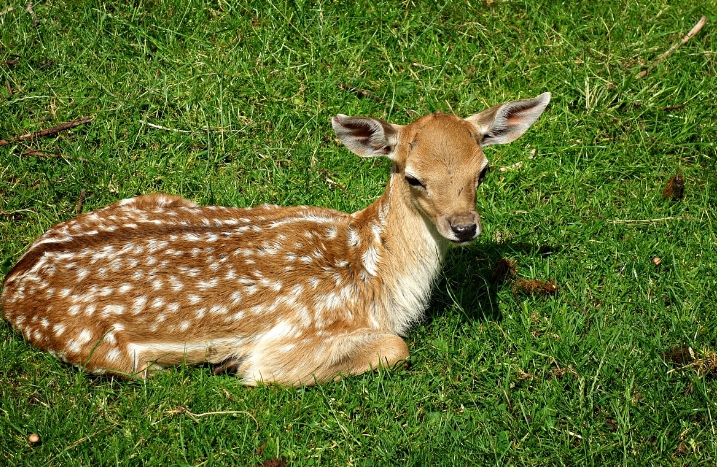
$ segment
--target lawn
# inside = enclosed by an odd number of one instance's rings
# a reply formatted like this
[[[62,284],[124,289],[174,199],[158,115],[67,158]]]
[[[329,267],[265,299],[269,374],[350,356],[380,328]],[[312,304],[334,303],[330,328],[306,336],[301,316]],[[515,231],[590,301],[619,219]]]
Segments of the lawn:
[[[552,102],[537,123],[515,144],[485,149],[493,168],[477,195],[485,232],[472,245],[451,251],[424,320],[408,334],[411,366],[357,376],[312,388],[246,387],[230,376],[213,376],[209,367],[179,367],[146,381],[93,377],[31,347],[4,321],[0,322],[0,465],[287,465],[291,466],[412,465],[717,465],[717,81],[717,9],[714,3],[680,0],[581,2],[529,1],[288,2],[283,1],[46,1],[32,3],[9,1],[0,6],[0,236],[0,278],[4,276],[33,240],[54,224],[127,197],[160,191],[180,195],[200,203],[234,206],[310,204],[348,211],[360,210],[381,195],[391,170],[389,160],[356,158],[336,140],[329,121],[335,113],[379,117],[401,125],[434,111],[466,116],[502,102],[552,92]],[[84,118],[84,123],[43,136],[20,137]],[[554,282],[556,288],[529,293],[530,281]],[[708,23],[684,43],[680,42],[704,14]],[[497,273],[499,264],[515,266],[514,279]],[[682,194],[670,180],[679,175],[684,185]]]

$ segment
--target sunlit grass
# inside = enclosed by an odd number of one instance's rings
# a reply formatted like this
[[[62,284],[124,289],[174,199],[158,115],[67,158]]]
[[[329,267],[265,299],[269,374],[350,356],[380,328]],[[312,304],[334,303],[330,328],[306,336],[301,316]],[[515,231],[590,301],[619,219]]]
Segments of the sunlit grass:
[[[451,253],[425,320],[408,335],[411,367],[360,376],[313,388],[244,387],[231,377],[212,377],[209,368],[178,368],[145,382],[93,378],[31,347],[4,322],[0,326],[0,460],[7,465],[260,465],[265,459],[284,458],[289,465],[708,465],[717,463],[717,382],[663,356],[679,346],[717,351],[717,256],[714,212],[717,205],[714,8],[694,2],[382,2],[378,3],[222,2],[203,4],[179,0],[164,2],[39,2],[33,6],[39,25],[19,2],[0,18],[0,139],[6,140],[89,115],[93,122],[49,137],[0,145],[0,272],[5,273],[37,236],[54,224],[74,216],[83,190],[85,212],[133,195],[161,191],[184,196],[206,205],[309,204],[358,211],[383,193],[391,163],[354,157],[334,139],[329,118],[338,113],[373,116],[401,124],[437,110],[465,116],[501,102],[552,91],[551,105],[532,129],[512,145],[486,150],[494,169],[480,189],[478,205],[486,231],[475,244]],[[519,279],[556,281],[558,294],[534,297],[493,279],[492,270],[501,257],[515,262]],[[703,30],[642,78],[635,77],[690,29],[703,14],[710,18]],[[663,187],[678,172],[686,180],[683,200],[665,201]],[[360,88],[377,98],[364,98],[339,86]],[[42,443],[31,447],[26,437],[38,433]]]

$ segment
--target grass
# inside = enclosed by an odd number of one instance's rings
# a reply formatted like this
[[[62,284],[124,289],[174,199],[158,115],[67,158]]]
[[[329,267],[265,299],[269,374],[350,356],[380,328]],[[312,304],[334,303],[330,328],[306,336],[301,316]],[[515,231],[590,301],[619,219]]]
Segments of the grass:
[[[388,178],[389,162],[355,158],[334,140],[329,121],[333,114],[369,115],[407,124],[415,114],[443,111],[465,116],[501,102],[551,91],[554,97],[545,114],[519,142],[488,151],[494,169],[478,193],[485,232],[475,244],[451,253],[425,320],[408,335],[412,366],[310,388],[244,387],[230,377],[212,377],[208,368],[178,368],[145,382],[91,377],[29,346],[5,321],[0,324],[0,463],[7,465],[256,465],[281,457],[290,465],[717,465],[717,378],[671,362],[664,354],[685,345],[705,354],[717,350],[717,259],[715,213],[717,202],[715,7],[710,3],[659,0],[651,2],[445,2],[223,2],[53,2],[33,3],[37,24],[21,2],[6,2],[13,10],[0,15],[0,139],[8,139],[90,115],[94,121],[65,132],[0,147],[0,271],[4,275],[34,239],[53,224],[74,216],[83,189],[85,212],[133,195],[161,191],[182,195],[203,204],[242,206],[264,203],[321,205],[348,211],[359,210],[380,195]],[[525,296],[492,279],[491,270],[501,257],[516,261],[519,278],[557,281],[556,296]],[[640,79],[635,76],[690,30],[703,14],[709,19],[703,30]],[[661,194],[668,179],[679,172],[685,179],[685,198],[667,202]],[[380,99],[360,98],[339,84],[365,89]],[[42,443],[31,447],[26,437],[38,433]]]

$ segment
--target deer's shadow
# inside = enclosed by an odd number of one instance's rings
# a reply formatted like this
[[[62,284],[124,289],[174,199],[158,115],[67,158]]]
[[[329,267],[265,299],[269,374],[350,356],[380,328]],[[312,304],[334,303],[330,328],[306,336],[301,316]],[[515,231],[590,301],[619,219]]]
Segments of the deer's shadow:
[[[425,318],[429,323],[437,316],[443,314],[447,307],[458,306],[466,320],[500,321],[502,317],[498,305],[498,292],[505,287],[510,288],[510,284],[504,281],[505,276],[495,269],[503,258],[514,258],[526,255],[550,256],[558,251],[555,247],[547,245],[536,245],[525,242],[487,242],[454,249],[450,251],[442,269],[441,278],[434,287],[430,303]]]

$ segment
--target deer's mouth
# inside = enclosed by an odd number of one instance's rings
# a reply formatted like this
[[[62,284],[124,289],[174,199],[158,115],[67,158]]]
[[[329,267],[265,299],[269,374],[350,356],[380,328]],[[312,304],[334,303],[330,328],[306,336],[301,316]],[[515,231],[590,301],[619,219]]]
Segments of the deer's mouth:
[[[460,247],[468,245],[474,241],[476,237],[464,241],[458,240],[449,239],[452,244]]]

